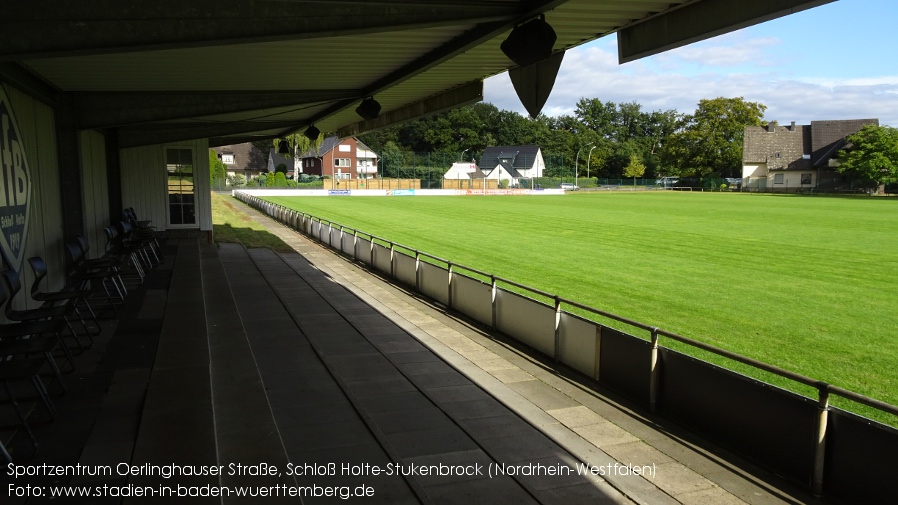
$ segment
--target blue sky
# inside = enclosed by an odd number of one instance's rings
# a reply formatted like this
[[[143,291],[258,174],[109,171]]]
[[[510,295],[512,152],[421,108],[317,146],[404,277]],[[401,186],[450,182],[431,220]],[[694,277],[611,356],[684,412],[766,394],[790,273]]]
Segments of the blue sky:
[[[615,102],[639,102],[645,111],[674,109],[684,113],[693,113],[700,98],[737,97],[767,105],[765,119],[787,123],[809,124],[811,120],[878,118],[881,124],[898,127],[898,0],[841,0],[623,65],[618,65],[616,36],[608,36],[567,52],[552,94],[543,110],[548,115],[572,114],[578,100],[583,97]],[[501,108],[526,114],[515,94],[506,73],[485,81],[484,100]]]

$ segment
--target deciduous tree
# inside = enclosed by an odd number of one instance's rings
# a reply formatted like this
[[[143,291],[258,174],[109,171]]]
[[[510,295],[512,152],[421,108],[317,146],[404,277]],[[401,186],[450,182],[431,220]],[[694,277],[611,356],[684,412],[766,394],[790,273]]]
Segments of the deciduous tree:
[[[209,154],[210,176],[213,184],[222,184],[227,175],[226,167],[215,151],[213,149],[209,149]]]
[[[704,99],[700,101],[694,114],[685,116],[680,123],[678,131],[670,136],[664,147],[664,161],[678,169],[681,175],[694,175],[702,178],[712,174],[722,175],[727,177],[734,176],[741,172],[743,134],[745,126],[759,126],[767,106],[754,102],[746,102],[743,97],[729,98],[720,97],[713,99]]]
[[[857,132],[847,137],[848,147],[840,152],[838,156],[839,165],[837,170],[851,177],[855,185],[876,188],[884,184],[898,181],[898,129],[887,126],[871,125],[865,126]]]
[[[637,176],[641,178],[645,173],[646,167],[638,155],[634,154],[630,156],[628,165],[624,168],[623,172],[625,176],[634,178],[634,187]]]

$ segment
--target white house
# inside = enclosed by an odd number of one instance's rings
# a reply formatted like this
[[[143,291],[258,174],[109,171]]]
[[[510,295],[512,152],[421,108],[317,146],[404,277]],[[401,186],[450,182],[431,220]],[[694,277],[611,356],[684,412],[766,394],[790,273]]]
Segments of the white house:
[[[481,157],[479,168],[485,174],[487,179],[505,180],[509,181],[509,186],[515,187],[520,185],[520,180],[542,177],[545,167],[540,146],[503,146],[486,148]]]
[[[464,180],[471,179],[474,174],[478,172],[477,165],[471,162],[459,162],[453,163],[452,167],[444,174],[443,178],[453,180]]]

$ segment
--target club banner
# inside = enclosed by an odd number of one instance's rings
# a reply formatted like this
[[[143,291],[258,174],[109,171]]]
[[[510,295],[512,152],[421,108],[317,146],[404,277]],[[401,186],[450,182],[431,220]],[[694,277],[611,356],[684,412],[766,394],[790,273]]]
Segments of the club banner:
[[[0,149],[0,248],[9,267],[18,272],[22,266],[25,249],[31,192],[31,178],[19,128],[4,86],[0,86]]]

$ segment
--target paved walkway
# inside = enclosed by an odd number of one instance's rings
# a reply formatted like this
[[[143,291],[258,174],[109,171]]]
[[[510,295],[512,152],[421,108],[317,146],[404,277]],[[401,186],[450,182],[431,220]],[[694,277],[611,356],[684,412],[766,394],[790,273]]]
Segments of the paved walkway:
[[[806,503],[814,501],[803,491],[741,461],[738,467],[724,459],[740,461],[721,450],[713,449],[719,456],[690,442],[694,437],[673,426],[632,409],[612,394],[583,385],[573,376],[558,371],[481,328],[448,314],[443,308],[408,294],[345,258],[246,207],[248,213],[300,253],[303,257],[281,256],[302,275],[311,268],[327,274],[325,299],[352,300],[353,307],[344,315],[347,322],[362,333],[375,332],[388,320],[476,385],[437,384],[438,388],[420,389],[443,411],[455,401],[477,401],[459,396],[466,393],[491,404],[494,399],[541,432],[566,452],[552,454],[572,464],[585,463],[597,468],[651,467],[650,475],[640,476],[617,470],[602,479],[623,496],[607,491],[609,499],[648,503]],[[484,451],[498,446],[521,449],[530,443],[513,432],[518,423],[509,421],[499,442],[476,440]],[[498,462],[541,461],[542,454],[517,454],[489,453]],[[397,366],[406,379],[414,378],[417,368]],[[467,445],[460,441],[452,458],[464,458]],[[477,425],[463,418],[454,420],[463,431]],[[378,314],[355,315],[366,304],[376,310]],[[402,349],[420,349],[415,341],[403,339]],[[364,303],[359,305],[342,291],[343,287]],[[314,325],[301,325],[304,332],[315,333]],[[433,431],[426,436],[444,438],[440,431]],[[324,317],[319,328],[326,328],[329,320]],[[558,484],[558,479],[544,478],[544,482]],[[406,388],[406,381],[397,377],[395,381]],[[510,420],[516,418],[509,413],[501,415]],[[395,384],[389,378],[383,387]],[[489,421],[492,413],[480,417]],[[299,268],[307,260],[312,265]],[[269,278],[272,286],[277,286],[276,280]],[[540,499],[549,493],[535,494]]]

